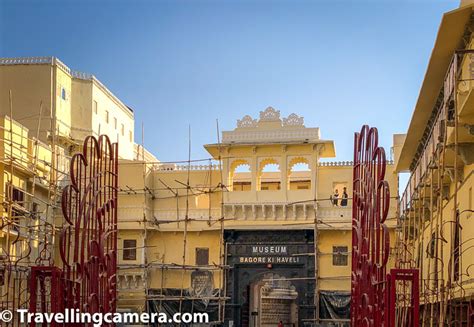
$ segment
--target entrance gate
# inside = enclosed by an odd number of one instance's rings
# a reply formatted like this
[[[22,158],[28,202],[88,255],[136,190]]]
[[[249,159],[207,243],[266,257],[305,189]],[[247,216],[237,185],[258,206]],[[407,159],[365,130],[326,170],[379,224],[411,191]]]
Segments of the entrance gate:
[[[281,320],[285,326],[293,326],[298,324],[298,307],[296,301],[298,293],[293,285],[285,278],[273,273],[263,274],[261,279],[255,282],[250,285],[250,302],[252,317],[250,324],[251,327],[276,327]]]

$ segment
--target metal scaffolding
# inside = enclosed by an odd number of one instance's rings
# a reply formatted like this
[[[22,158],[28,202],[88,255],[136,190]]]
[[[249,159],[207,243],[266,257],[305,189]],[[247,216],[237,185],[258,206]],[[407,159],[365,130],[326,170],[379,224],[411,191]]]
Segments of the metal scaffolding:
[[[462,67],[469,66],[473,50],[460,50],[454,54],[437,101],[414,160],[410,168],[411,176],[400,202],[396,252],[396,267],[401,268],[416,268],[420,270],[420,299],[421,303],[420,326],[472,326],[474,322],[474,299],[465,291],[465,283],[470,276],[469,267],[463,266],[463,256],[469,255],[472,248],[469,243],[472,239],[463,239],[463,224],[467,211],[473,210],[459,211],[459,190],[465,182],[472,178],[472,172],[464,177],[463,170],[465,165],[463,152],[473,150],[474,139],[459,141],[460,130],[466,127],[459,120],[458,88],[463,83],[470,83],[471,78],[466,79],[462,73]],[[410,294],[402,285],[400,303]],[[406,312],[401,309],[398,318],[402,320]]]

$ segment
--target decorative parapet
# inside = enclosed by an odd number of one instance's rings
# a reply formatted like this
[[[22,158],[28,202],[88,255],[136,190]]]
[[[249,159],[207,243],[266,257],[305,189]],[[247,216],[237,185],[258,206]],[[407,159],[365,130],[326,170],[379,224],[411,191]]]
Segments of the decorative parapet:
[[[238,128],[242,128],[257,127],[257,120],[248,115],[245,115],[241,120],[237,120],[237,126]]]
[[[81,72],[77,71],[71,71],[71,76],[74,78],[86,80],[91,80],[95,77],[92,74],[88,73]]]
[[[318,218],[324,222],[339,222],[350,221],[352,217],[352,206],[344,207],[339,207],[319,207],[318,210],[317,214]]]
[[[237,120],[237,128],[232,131],[224,131],[222,139],[223,143],[241,143],[270,142],[301,141],[305,142],[313,140],[319,140],[320,137],[319,128],[305,128],[304,123],[304,118],[293,113],[286,118],[280,119],[280,111],[269,106],[268,108],[260,112],[259,119],[253,119],[250,115],[246,115],[241,119]]]
[[[37,64],[52,64],[53,62],[53,57],[25,57],[21,58],[0,58],[0,65],[18,65]]]
[[[318,166],[323,167],[334,167],[349,166],[353,166],[353,161],[334,161],[332,162],[320,162],[319,161]],[[387,160],[387,165],[393,165],[395,161],[391,160]]]
[[[216,219],[221,217],[221,212],[220,208],[216,209],[189,209],[187,212],[183,211],[177,214],[176,210],[154,210],[153,214],[155,218],[156,222],[164,221],[169,222],[169,221],[178,220],[176,221],[182,220],[186,218],[196,220],[207,220],[211,217],[212,219]]]
[[[280,121],[280,111],[275,109],[274,108],[270,106],[271,107],[267,107],[266,110],[262,111],[260,111],[260,120],[258,121]]]
[[[50,57],[30,57],[8,58],[0,58],[0,65],[32,65],[43,64],[56,65],[69,74],[71,74],[71,69],[56,57]]]
[[[237,130],[228,132],[224,131],[222,139],[224,143],[228,143],[263,142],[288,141],[294,141],[319,140],[319,128],[290,129],[288,130],[283,129],[267,130],[260,130],[256,129],[252,130]]]
[[[160,164],[156,166],[155,170],[157,171],[166,172],[183,171],[187,171],[188,169],[191,171],[210,171],[208,170],[216,171],[220,169],[220,168],[218,164],[205,165],[189,165],[165,164]]]
[[[334,162],[320,162],[319,161],[318,166],[324,167],[328,167],[345,166],[353,166],[353,161],[336,161]]]
[[[293,113],[289,115],[288,118],[283,118],[283,126],[303,126],[304,128],[304,117],[298,116],[297,114]]]
[[[178,164],[157,164],[155,170],[158,171],[188,171],[188,165],[186,164],[176,165]],[[317,166],[324,167],[348,167],[353,166],[353,161],[336,161],[334,162],[319,162]],[[190,165],[189,170],[194,171],[200,171],[219,170],[219,164],[213,164],[211,165]],[[387,162],[388,165],[393,165],[394,161],[392,160]]]
[[[134,273],[119,273],[117,277],[117,281],[118,289],[121,290],[137,290],[144,289],[146,286],[146,280],[145,280],[143,272],[138,272]],[[121,264],[120,266],[119,264],[119,270],[120,268]]]

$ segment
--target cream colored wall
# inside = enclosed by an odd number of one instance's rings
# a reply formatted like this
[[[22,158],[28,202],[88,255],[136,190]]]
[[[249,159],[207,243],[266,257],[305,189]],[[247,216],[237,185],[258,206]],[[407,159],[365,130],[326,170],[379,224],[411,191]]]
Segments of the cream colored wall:
[[[72,122],[71,117],[72,83],[71,76],[66,72],[57,66],[52,67],[56,73],[56,103],[55,110],[57,131],[58,135],[65,137],[71,137],[71,126]],[[62,97],[62,93],[64,89],[66,96],[64,100]]]
[[[93,113],[92,102],[92,86],[90,81],[76,78],[72,80],[72,119],[73,123],[72,130],[72,137],[77,140],[84,140],[88,135],[92,135],[98,136],[98,134],[93,134],[92,125],[92,117]]]
[[[185,270],[183,275],[183,270],[169,268],[162,270],[159,266],[160,263],[182,265],[183,261],[184,242],[183,241],[183,233],[175,232],[154,232],[147,238],[147,243],[152,250],[148,261],[158,264],[157,267],[151,270],[150,287],[159,289],[163,286],[165,288],[182,288],[189,289],[191,285],[191,274],[192,270]],[[220,231],[207,231],[205,232],[191,232],[187,234],[186,253],[186,259],[185,264],[193,266],[196,262],[195,253],[196,248],[209,248],[209,265],[219,264]],[[220,272],[213,270],[214,280],[214,288],[220,287]]]
[[[83,79],[79,78],[72,78],[68,68],[54,58],[55,64],[24,64],[0,65],[0,114],[10,115],[9,91],[12,90],[13,108],[13,118],[20,120],[27,128],[36,133],[40,114],[40,102],[42,102],[42,109],[39,138],[44,142],[49,142],[48,137],[51,133],[53,121],[55,120],[58,135],[67,139],[72,137],[81,142],[87,135],[107,134],[112,141],[119,141],[119,155],[123,158],[132,159],[134,152],[134,115],[129,109],[109,92],[94,78]],[[98,104],[98,113],[94,115],[93,106],[94,99]],[[105,120],[105,110],[109,111],[109,124]],[[117,118],[117,128],[114,124],[114,118]],[[63,88],[65,92],[65,100],[62,96]],[[122,135],[122,123],[125,127]]]
[[[13,119],[21,120],[23,125],[36,133],[38,126],[38,121],[40,114],[40,103],[43,102],[42,117],[40,125],[40,139],[46,142],[48,133],[51,129],[51,119],[52,109],[56,100],[53,96],[53,84],[55,79],[53,73],[53,68],[49,65],[15,65],[11,66],[5,65],[0,65],[0,114],[10,116],[9,90],[12,94]]]
[[[156,190],[155,192],[156,200],[153,201],[154,215],[159,220],[167,222],[159,226],[161,230],[182,230],[184,226],[183,222],[187,212],[191,219],[188,224],[189,230],[197,231],[201,230],[218,229],[219,225],[214,222],[211,226],[208,225],[209,215],[211,215],[211,220],[215,220],[221,218],[221,211],[220,213],[222,192],[218,186],[221,180],[220,172],[213,170],[202,170],[190,172],[190,186],[193,188],[189,191],[186,190],[187,176],[187,171],[160,172],[158,171],[153,174],[153,184]],[[179,208],[179,219],[182,223],[167,223],[177,219],[177,208]],[[167,189],[167,187],[171,188],[173,192]]]
[[[337,231],[333,230],[326,230],[319,233],[318,247],[319,255],[318,259],[319,273],[319,290],[331,290],[350,291],[351,261],[351,256],[352,238],[350,230]],[[348,266],[337,266],[333,265],[333,246],[347,246],[348,250]]]
[[[92,128],[95,134],[107,134],[113,142],[118,141],[119,143],[119,154],[122,158],[129,159],[133,159],[134,147],[134,115],[127,107],[110,96],[94,81],[92,84],[92,91],[91,108],[93,105],[93,101],[97,101],[98,106],[98,110],[97,114],[92,111]],[[109,121],[106,120],[106,112],[109,111]],[[124,132],[122,136],[121,125],[124,124]],[[132,138],[128,135],[132,131]],[[117,121],[117,126],[115,126],[115,118]]]

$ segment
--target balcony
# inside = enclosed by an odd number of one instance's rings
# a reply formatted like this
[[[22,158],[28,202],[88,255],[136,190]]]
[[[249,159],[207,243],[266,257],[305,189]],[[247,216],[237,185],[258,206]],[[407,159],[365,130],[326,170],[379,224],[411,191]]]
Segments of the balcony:
[[[448,186],[454,179],[454,170],[459,170],[462,166],[474,163],[474,50],[459,51],[454,55],[445,77],[443,88],[439,101],[433,111],[432,117],[428,123],[423,138],[410,168],[411,175],[400,201],[400,214],[411,210],[413,200],[417,199],[419,195],[418,189],[432,172],[439,169],[439,158],[446,149],[444,159],[444,171],[448,177],[441,181],[442,185],[434,185],[439,188]],[[453,152],[457,147],[457,157]]]

